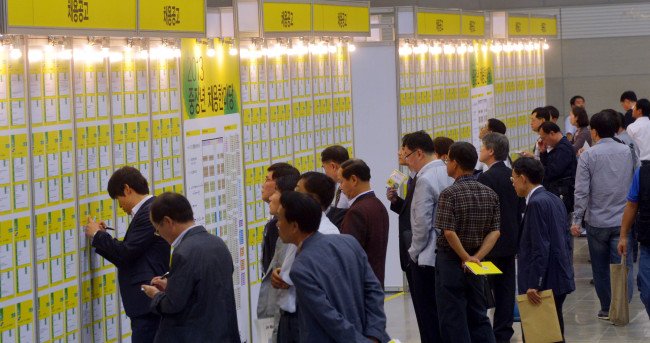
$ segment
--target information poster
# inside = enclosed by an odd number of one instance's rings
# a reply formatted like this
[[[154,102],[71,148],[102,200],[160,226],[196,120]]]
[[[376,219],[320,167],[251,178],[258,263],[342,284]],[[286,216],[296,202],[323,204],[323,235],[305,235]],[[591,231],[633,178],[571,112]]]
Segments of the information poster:
[[[223,239],[231,252],[235,268],[233,279],[241,342],[249,341],[249,322],[248,285],[244,212],[244,188],[241,129],[241,123],[239,109],[239,78],[238,57],[229,55],[227,46],[215,41],[215,55],[211,57],[207,55],[207,47],[197,43],[195,39],[183,39],[182,46],[181,77],[183,90],[184,146],[184,157],[187,174],[186,180],[187,196],[193,207],[196,222]]]
[[[494,81],[493,52],[488,49],[484,50],[480,48],[478,43],[474,42],[474,53],[469,53],[471,92],[471,126],[472,130],[471,134],[472,142],[476,149],[480,151],[481,142],[479,136],[481,128],[486,124],[489,118],[494,118]]]

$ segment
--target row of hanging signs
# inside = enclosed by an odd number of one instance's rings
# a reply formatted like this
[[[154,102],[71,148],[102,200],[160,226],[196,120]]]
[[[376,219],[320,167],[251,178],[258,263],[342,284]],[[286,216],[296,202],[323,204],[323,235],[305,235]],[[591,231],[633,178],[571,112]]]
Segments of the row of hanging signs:
[[[495,38],[495,32],[490,33],[490,28],[486,26],[486,16],[484,12],[477,12],[457,10],[445,10],[416,7],[398,7],[398,38],[434,38],[457,39],[482,39]],[[533,16],[526,14],[516,14],[501,12],[505,17],[502,22],[508,38],[527,38],[531,37],[548,38],[557,37],[557,20],[555,16]],[[494,31],[499,16],[493,13],[493,24],[492,28]]]

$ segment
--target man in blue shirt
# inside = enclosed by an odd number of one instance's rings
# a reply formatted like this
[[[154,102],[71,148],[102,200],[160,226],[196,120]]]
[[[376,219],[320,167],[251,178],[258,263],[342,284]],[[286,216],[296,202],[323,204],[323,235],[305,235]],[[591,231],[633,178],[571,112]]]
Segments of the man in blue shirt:
[[[650,318],[650,221],[648,220],[650,211],[650,186],[647,181],[650,177],[650,164],[645,164],[636,171],[628,195],[622,221],[618,249],[619,254],[623,255],[627,255],[628,246],[627,241],[630,228],[634,223],[638,212],[640,215],[636,224],[637,236],[640,246],[639,252],[637,282],[641,300],[645,307]]]

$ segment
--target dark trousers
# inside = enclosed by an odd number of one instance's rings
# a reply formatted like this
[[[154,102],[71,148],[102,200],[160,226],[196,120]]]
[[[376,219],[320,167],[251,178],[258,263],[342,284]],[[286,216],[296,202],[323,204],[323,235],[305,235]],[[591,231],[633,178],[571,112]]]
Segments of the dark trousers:
[[[507,256],[503,257],[489,257],[488,259],[496,265],[502,272],[502,274],[490,276],[488,280],[491,286],[495,301],[495,306],[493,326],[493,331],[497,342],[509,342],[514,333],[513,327],[513,319],[516,293],[516,287],[515,260],[514,256]]]
[[[132,330],[131,339],[132,343],[153,343],[160,321],[160,317],[151,313],[146,315],[130,318],[131,324],[131,332]]]
[[[420,335],[422,343],[435,343],[442,342],[438,322],[438,316],[435,289],[435,280],[436,282],[435,268],[431,266],[419,266],[415,263],[411,262],[409,266],[412,280],[411,286],[411,295],[418,325]]]
[[[438,249],[436,268],[435,288],[437,305],[439,315],[439,326],[443,342],[454,343],[494,343],[495,339],[490,321],[487,315],[487,305],[484,290],[484,278],[465,272],[461,265],[461,261],[454,251]]]
[[[554,293],[554,300],[556,308],[557,315],[559,320],[559,323],[563,339],[563,340],[559,342],[565,342],[564,337],[564,330],[563,311],[562,307],[567,295],[568,294],[559,295],[555,295]],[[523,326],[522,329],[522,334],[523,342],[525,342],[525,338],[523,334]]]
[[[287,312],[281,310],[281,314],[280,319],[278,326],[277,341],[279,343],[299,343],[299,322],[297,312],[293,313]]]

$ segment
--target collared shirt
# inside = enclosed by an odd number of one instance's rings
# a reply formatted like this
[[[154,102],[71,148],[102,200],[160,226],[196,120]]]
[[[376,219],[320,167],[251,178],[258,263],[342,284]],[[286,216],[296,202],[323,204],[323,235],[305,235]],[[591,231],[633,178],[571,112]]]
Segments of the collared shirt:
[[[529,200],[532,195],[537,189],[542,187],[542,185],[538,185],[529,192],[525,199],[526,203],[527,206],[529,202]]]
[[[290,289],[278,290],[278,298],[277,302],[280,308],[286,312],[295,313],[296,311],[296,291],[289,274],[294,261],[297,250],[297,246],[293,244],[287,244],[281,269],[280,275],[284,281],[291,286]],[[327,217],[324,212],[321,217],[321,222],[317,231],[323,234],[338,234],[340,233],[338,229]]]
[[[609,227],[617,227],[621,225],[622,217],[626,204],[627,192],[632,181],[637,162],[628,146],[615,141],[611,138],[602,138],[594,146],[582,153],[578,162],[575,183],[575,190],[574,215],[579,218],[583,217],[592,226],[604,228]]]
[[[573,135],[576,132],[577,128],[576,126],[572,125],[570,119],[570,114],[565,120],[565,135],[569,134],[569,133]]]
[[[351,205],[361,196],[369,193],[373,193],[372,189],[371,191],[370,189],[369,191],[363,192],[357,195],[352,199],[349,200],[349,206],[353,206]]]
[[[135,217],[135,216],[138,211],[147,200],[153,197],[153,195],[147,195],[146,197],[137,204],[135,205],[131,211],[131,218]]]
[[[484,239],[490,232],[499,230],[500,216],[499,199],[497,194],[487,186],[481,184],[470,174],[460,176],[456,179],[453,185],[442,191],[438,199],[438,205],[435,217],[434,228],[456,232],[464,249],[469,250],[478,249],[482,244]],[[444,235],[439,235],[437,242],[438,248],[446,248],[450,246]]]
[[[638,118],[631,124],[627,127],[627,131],[630,136],[634,139],[638,146],[640,150],[640,160],[650,160],[650,118],[646,116],[641,116],[643,117]]]
[[[190,227],[185,230],[173,241],[171,245],[173,248],[177,248],[178,246],[181,242],[186,233],[191,230],[198,227],[202,227],[199,225],[195,225]]]
[[[138,211],[147,200],[153,197],[153,195],[147,195],[146,197],[137,204],[135,205],[131,211],[131,218],[134,218],[136,214]],[[96,235],[98,231],[96,231],[94,235],[91,237],[90,241],[91,245],[93,244],[95,236]]]

